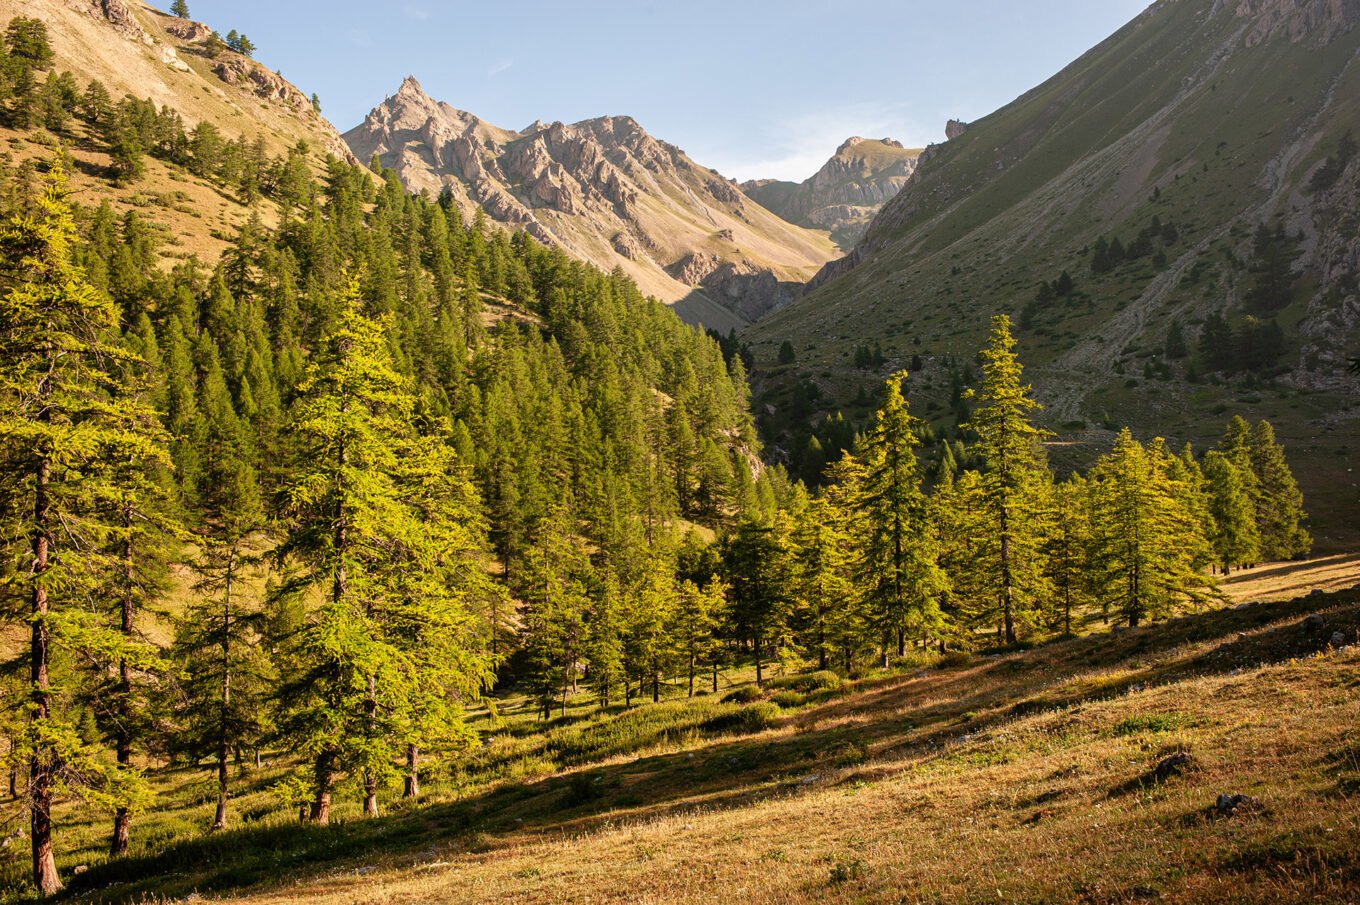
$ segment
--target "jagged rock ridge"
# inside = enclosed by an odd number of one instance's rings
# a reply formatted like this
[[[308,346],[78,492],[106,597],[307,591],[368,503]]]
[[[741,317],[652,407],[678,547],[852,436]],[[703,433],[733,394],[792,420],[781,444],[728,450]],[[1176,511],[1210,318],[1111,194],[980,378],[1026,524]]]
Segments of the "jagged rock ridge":
[[[862,237],[876,213],[900,191],[915,170],[921,151],[904,148],[902,144],[889,138],[871,140],[855,136],[844,142],[818,172],[801,184],[767,179],[745,182],[741,187],[748,196],[791,222],[811,228],[827,229],[842,247],[849,248]]]
[[[492,220],[524,231],[605,269],[621,267],[646,291],[677,305],[682,316],[722,329],[755,319],[793,299],[801,284],[835,253],[826,237],[787,223],[749,199],[729,180],[689,159],[679,148],[653,137],[629,116],[606,116],[572,124],[535,122],[521,131],[506,130],[429,96],[412,76],[395,92],[343,137],[357,156],[366,161],[376,154],[411,190],[450,194],[467,211],[480,206]]]

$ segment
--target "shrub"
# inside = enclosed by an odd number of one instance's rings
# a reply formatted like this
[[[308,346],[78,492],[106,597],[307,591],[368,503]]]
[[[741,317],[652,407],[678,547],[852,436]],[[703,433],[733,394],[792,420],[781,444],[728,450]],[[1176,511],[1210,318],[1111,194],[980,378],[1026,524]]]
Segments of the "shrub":
[[[771,702],[759,701],[724,713],[707,720],[702,727],[706,732],[715,733],[731,732],[744,733],[754,733],[770,728],[776,724],[781,714],[779,706]]]
[[[793,708],[801,706],[805,703],[806,699],[802,693],[791,689],[786,689],[777,692],[770,697],[769,701],[782,708]]]
[[[723,697],[722,703],[733,703],[746,704],[761,700],[764,696],[764,692],[760,687],[753,685],[744,685],[733,690]]]
[[[780,690],[790,690],[804,693],[808,693],[829,689],[838,689],[841,685],[841,677],[828,669],[800,675],[785,676],[774,679],[767,683],[769,688]]]

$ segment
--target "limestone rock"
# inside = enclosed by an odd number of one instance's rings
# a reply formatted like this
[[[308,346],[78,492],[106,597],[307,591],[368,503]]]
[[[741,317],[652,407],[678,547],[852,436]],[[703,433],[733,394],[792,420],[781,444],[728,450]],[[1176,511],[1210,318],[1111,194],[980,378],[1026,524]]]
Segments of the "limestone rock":
[[[690,160],[679,148],[654,138],[631,116],[605,116],[574,123],[534,121],[521,132],[506,130],[430,97],[415,78],[407,77],[397,92],[371,111],[362,124],[344,135],[355,156],[364,161],[376,154],[412,191],[449,192],[468,216],[479,206],[491,219],[551,243],[608,271],[620,266],[647,293],[676,303],[697,291],[734,312],[764,311],[794,295],[784,287],[802,283],[833,255],[832,245],[823,237],[786,222],[757,206],[730,181]],[[712,326],[731,329],[736,319]]]
[[[742,184],[742,190],[752,199],[788,220],[808,227],[828,230],[843,247],[849,248],[861,237],[878,211],[902,189],[916,170],[921,152],[904,148],[900,142],[887,138],[873,140],[855,136],[846,140],[816,174],[800,184],[770,180],[754,180]]]
[[[960,137],[965,134],[968,128],[968,124],[959,120],[953,119],[947,120],[945,131],[946,139],[950,141]]]

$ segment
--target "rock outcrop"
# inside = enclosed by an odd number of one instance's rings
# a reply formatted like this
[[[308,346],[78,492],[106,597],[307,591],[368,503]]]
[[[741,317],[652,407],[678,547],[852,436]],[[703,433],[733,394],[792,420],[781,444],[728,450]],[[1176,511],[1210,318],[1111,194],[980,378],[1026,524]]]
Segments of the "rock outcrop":
[[[364,161],[376,154],[411,190],[450,194],[468,212],[479,206],[492,220],[532,234],[606,270],[621,267],[648,293],[673,302],[701,293],[730,312],[723,323],[707,323],[726,330],[792,298],[790,286],[802,283],[835,254],[826,238],[782,220],[749,199],[734,184],[689,159],[679,148],[655,138],[630,116],[606,116],[571,124],[536,121],[522,131],[507,130],[430,97],[412,76],[344,137],[355,155]]]
[[[950,141],[960,137],[968,131],[968,124],[959,120],[953,119],[949,119],[946,124],[945,131],[946,139]]]
[[[1307,43],[1317,46],[1328,45],[1360,24],[1360,0],[1238,0],[1234,14],[1240,18],[1252,18],[1256,20],[1246,39],[1247,46],[1255,46],[1265,41],[1284,36],[1294,43]]]
[[[827,230],[843,248],[850,248],[861,238],[877,212],[901,190],[916,169],[919,151],[906,149],[898,142],[888,138],[876,140],[853,137],[842,144],[833,156],[817,173],[801,184],[768,180],[749,181],[741,186],[748,196],[791,222],[810,228]]]
[[[271,154],[280,154],[303,139],[320,155],[328,153],[352,160],[349,150],[333,126],[315,110],[308,95],[264,65],[225,48],[210,57],[203,46],[213,32],[207,25],[167,14],[138,0],[0,0],[0,17],[35,16],[47,25],[49,38],[60,61],[79,61],[77,74],[80,79],[99,79],[116,99],[128,94],[177,110],[189,127],[208,120],[229,136],[263,137]]]

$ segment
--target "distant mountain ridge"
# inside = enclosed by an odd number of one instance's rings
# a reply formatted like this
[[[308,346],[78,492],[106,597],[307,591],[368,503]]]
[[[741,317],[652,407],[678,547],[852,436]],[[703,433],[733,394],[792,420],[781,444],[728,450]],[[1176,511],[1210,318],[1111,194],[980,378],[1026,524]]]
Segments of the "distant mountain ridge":
[[[810,228],[827,229],[841,247],[848,249],[863,236],[876,213],[900,191],[915,171],[922,150],[906,148],[891,138],[873,140],[856,136],[846,140],[816,174],[801,183],[775,180],[751,180],[740,185],[747,195],[788,221]]]
[[[343,138],[363,161],[376,155],[411,190],[450,194],[468,212],[480,206],[491,220],[516,228],[605,269],[622,268],[647,292],[677,305],[682,317],[724,330],[759,317],[791,301],[811,275],[836,253],[827,236],[790,224],[755,203],[719,173],[695,163],[677,147],[654,138],[629,116],[607,116],[572,124],[535,122],[520,132],[499,128],[472,114],[432,99],[412,76]]]

